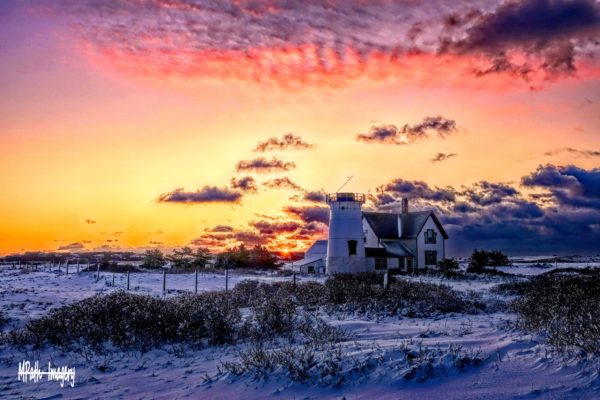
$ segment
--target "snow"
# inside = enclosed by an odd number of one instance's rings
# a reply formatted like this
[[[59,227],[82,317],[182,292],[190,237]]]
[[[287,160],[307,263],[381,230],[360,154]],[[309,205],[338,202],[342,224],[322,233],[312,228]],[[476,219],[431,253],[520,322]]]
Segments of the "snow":
[[[542,339],[528,335],[512,327],[515,315],[505,311],[492,311],[473,315],[453,314],[431,318],[389,318],[371,319],[364,317],[320,314],[329,324],[342,328],[352,336],[340,344],[344,355],[361,361],[377,358],[381,360],[370,373],[356,376],[355,380],[340,387],[326,387],[291,382],[280,374],[275,374],[267,381],[257,381],[245,376],[238,377],[218,372],[221,362],[236,360],[237,352],[244,349],[245,345],[215,346],[200,350],[167,347],[144,353],[115,351],[105,356],[84,357],[50,348],[22,353],[14,349],[0,348],[0,398],[127,398],[144,399],[209,398],[213,399],[262,398],[340,398],[355,399],[394,398],[495,399],[518,398],[594,399],[600,397],[599,362],[565,358],[551,352]],[[24,272],[5,268],[0,271],[0,306],[11,322],[4,329],[23,326],[27,321],[45,314],[50,309],[71,303],[96,294],[112,292],[126,288],[126,274],[115,274],[115,287],[112,286],[112,273],[102,273],[99,281],[93,273],[68,274],[45,271]],[[452,345],[482,353],[483,362],[478,366],[470,366],[463,372],[450,368],[445,373],[420,383],[402,378],[399,348],[408,343],[412,346],[447,349]],[[24,359],[76,367],[76,386],[62,388],[55,382],[24,383],[17,381],[18,362]],[[492,302],[500,296],[489,292],[490,288],[511,278],[487,276],[473,280],[453,280],[429,277],[403,277],[407,279],[445,284],[464,292],[474,291],[483,294],[485,301]],[[162,296],[162,273],[130,273],[132,292]],[[167,296],[194,290],[194,274],[167,274]],[[199,274],[197,287],[202,291],[225,289],[225,276],[218,274]],[[230,288],[247,278],[269,282],[292,280],[291,276],[237,274],[231,273],[229,279]],[[501,270],[522,275],[538,274],[556,266],[538,268],[528,259]],[[587,259],[578,263],[558,263],[558,268],[596,266],[599,261]],[[323,280],[323,277],[301,277],[297,280]],[[439,364],[448,367],[448,360],[441,358]]]

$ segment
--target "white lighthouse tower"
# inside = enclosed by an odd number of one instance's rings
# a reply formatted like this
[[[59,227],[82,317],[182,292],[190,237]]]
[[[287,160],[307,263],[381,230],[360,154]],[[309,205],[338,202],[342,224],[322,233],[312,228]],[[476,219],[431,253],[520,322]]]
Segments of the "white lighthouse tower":
[[[365,201],[365,194],[353,193],[335,193],[327,195],[326,200],[330,207],[329,232],[327,251],[326,271],[328,274],[366,272],[365,246],[362,219],[361,206]]]

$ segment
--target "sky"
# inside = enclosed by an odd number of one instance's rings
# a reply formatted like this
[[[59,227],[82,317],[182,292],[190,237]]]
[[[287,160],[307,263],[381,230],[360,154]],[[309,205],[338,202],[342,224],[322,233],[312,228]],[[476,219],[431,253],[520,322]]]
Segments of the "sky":
[[[435,209],[449,234],[448,256],[463,256],[475,248],[499,249],[514,254],[598,253],[600,244],[600,3],[594,0],[441,1],[347,0],[270,1],[114,0],[17,1],[0,2],[0,254],[44,250],[74,251],[202,246],[217,251],[243,243],[250,246],[260,244],[277,251],[301,251],[327,233],[327,208],[322,194],[336,191],[351,176],[343,190],[368,194],[365,209],[395,212],[403,197],[409,198],[411,210]]]

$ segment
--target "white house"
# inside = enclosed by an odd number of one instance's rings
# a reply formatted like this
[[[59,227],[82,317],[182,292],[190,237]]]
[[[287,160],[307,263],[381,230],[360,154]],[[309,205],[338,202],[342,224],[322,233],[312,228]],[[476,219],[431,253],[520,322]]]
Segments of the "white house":
[[[349,273],[394,270],[395,269],[410,271],[416,268],[435,267],[438,261],[445,257],[445,242],[448,236],[439,220],[433,211],[408,212],[408,199],[402,199],[402,213],[367,212],[360,210],[365,198],[363,194],[353,193],[335,193],[327,196],[327,202],[330,206],[329,237],[327,241],[321,240],[316,242],[306,254],[304,259],[294,263],[302,273],[320,273],[323,266],[326,273]]]

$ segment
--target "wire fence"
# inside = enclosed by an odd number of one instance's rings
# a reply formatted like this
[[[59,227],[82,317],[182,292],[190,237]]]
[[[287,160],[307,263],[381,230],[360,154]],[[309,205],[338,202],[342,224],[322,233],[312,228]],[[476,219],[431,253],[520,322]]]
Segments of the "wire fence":
[[[215,290],[230,290],[241,281],[248,280],[262,281],[271,283],[276,281],[296,283],[301,281],[320,280],[324,278],[316,276],[301,276],[295,272],[286,275],[270,273],[260,274],[251,274],[247,272],[227,269],[223,271],[209,271],[198,269],[194,271],[186,272],[164,270],[150,271],[127,270],[122,272],[101,270],[99,263],[92,264],[68,263],[30,263],[24,264],[14,263],[0,264],[0,270],[20,270],[24,272],[46,272],[56,274],[60,276],[85,276],[104,287],[122,290],[157,294],[196,293]],[[121,266],[124,270],[128,266]],[[136,266],[131,266],[133,270]]]

